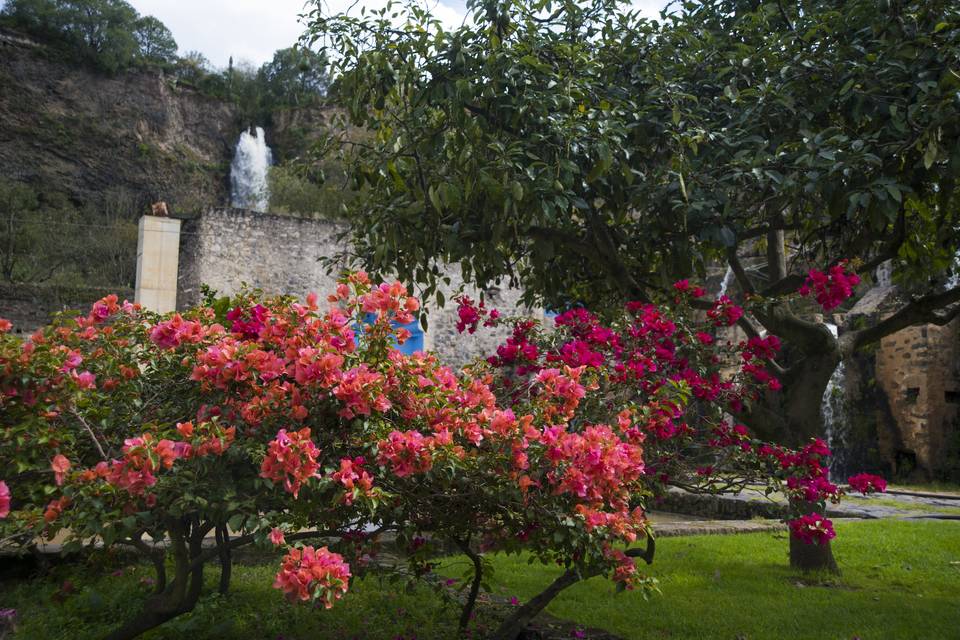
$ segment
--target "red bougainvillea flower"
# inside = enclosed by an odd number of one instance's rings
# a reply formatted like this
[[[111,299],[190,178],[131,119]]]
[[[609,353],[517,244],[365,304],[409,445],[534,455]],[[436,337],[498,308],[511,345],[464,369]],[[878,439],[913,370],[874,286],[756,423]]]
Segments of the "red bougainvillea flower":
[[[837,307],[853,295],[853,288],[861,282],[859,276],[855,273],[846,271],[848,261],[844,260],[829,268],[827,274],[815,269],[810,270],[804,284],[798,289],[798,293],[803,296],[808,296],[813,292],[817,301],[825,311],[829,311]]]
[[[832,522],[822,515],[817,513],[810,513],[789,521],[788,524],[793,537],[807,544],[825,544],[836,536]]]
[[[5,333],[9,332],[12,328],[12,323],[8,320],[0,317],[0,333]]]
[[[0,481],[0,518],[6,518],[10,511],[11,496],[9,488],[5,481]]]
[[[339,554],[329,551],[326,546],[316,550],[311,546],[306,546],[301,549],[294,548],[284,557],[281,568],[276,577],[274,587],[282,590],[290,601],[307,601],[313,599],[322,601],[326,609],[331,608],[335,600],[340,599],[347,590],[351,575],[349,566]]]
[[[872,492],[886,492],[887,482],[882,477],[875,475],[866,473],[862,473],[848,478],[848,484],[854,489],[865,495]]]

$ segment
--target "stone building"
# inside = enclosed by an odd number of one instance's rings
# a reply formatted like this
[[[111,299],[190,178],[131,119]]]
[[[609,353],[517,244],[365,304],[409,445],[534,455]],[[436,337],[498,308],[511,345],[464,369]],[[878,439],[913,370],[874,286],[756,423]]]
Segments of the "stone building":
[[[847,362],[843,391],[849,401],[846,408],[851,461],[855,467],[877,467],[895,477],[910,478],[915,480],[956,477],[960,469],[960,319],[943,326],[923,325],[909,327],[886,337],[872,350],[857,355]],[[876,321],[886,317],[902,304],[895,286],[879,286],[865,294],[846,316],[844,325],[853,326],[865,320]]]

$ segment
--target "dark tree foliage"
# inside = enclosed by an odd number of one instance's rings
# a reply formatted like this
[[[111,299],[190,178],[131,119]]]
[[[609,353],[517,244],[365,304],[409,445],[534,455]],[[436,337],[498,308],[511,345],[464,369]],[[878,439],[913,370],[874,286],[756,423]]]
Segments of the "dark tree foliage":
[[[135,24],[134,32],[139,48],[139,54],[146,60],[163,64],[171,64],[176,61],[178,47],[170,30],[158,19],[152,16],[145,16],[138,19]]]
[[[275,104],[298,106],[314,103],[325,96],[329,85],[329,76],[327,72],[328,63],[325,57],[305,48],[296,46],[276,51],[272,60],[260,67],[259,74],[269,101]]]
[[[944,288],[955,266],[960,226],[955,195],[960,158],[960,6],[952,0],[714,0],[675,3],[659,22],[642,19],[614,0],[470,2],[475,18],[450,32],[415,4],[358,15],[326,15],[319,6],[310,14],[307,42],[337,52],[335,77],[352,123],[372,134],[349,148],[350,173],[361,194],[351,207],[356,252],[367,267],[423,283],[427,294],[435,290],[443,262],[459,264],[465,277],[484,287],[504,278],[525,288],[529,299],[557,308],[578,303],[601,309],[612,301],[645,297],[680,277],[702,275],[716,260],[730,266],[741,292],[763,298],[740,325],[751,336],[765,329],[787,340],[786,358],[773,366],[785,389],[743,417],[767,435],[796,442],[820,431],[819,402],[829,378],[840,359],[911,323],[946,322],[956,314],[960,288]],[[807,268],[848,257],[865,277],[880,263],[892,259],[897,281],[914,296],[890,317],[834,338],[822,324],[807,320],[809,311],[782,297],[802,284]],[[742,261],[747,254],[760,257],[748,272]]]
[[[176,59],[177,45],[169,29],[155,17],[140,15],[131,5],[123,0],[8,0],[0,16],[3,23],[55,45],[77,60],[90,63],[105,71],[113,73],[141,63],[168,65]]]

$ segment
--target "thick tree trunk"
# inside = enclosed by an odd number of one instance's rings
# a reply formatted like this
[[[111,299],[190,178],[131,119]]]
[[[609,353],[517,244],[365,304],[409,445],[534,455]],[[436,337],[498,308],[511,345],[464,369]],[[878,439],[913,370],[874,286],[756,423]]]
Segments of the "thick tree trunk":
[[[791,536],[789,546],[790,563],[792,568],[804,571],[828,571],[834,573],[840,573],[839,568],[832,553],[831,545],[829,541],[822,544],[815,543],[807,544]]]
[[[784,387],[779,391],[767,393],[742,417],[749,427],[760,437],[790,446],[804,445],[813,437],[824,437],[824,426],[821,411],[822,399],[831,377],[839,364],[839,354],[827,352],[802,354],[792,366],[789,374],[780,380]]]

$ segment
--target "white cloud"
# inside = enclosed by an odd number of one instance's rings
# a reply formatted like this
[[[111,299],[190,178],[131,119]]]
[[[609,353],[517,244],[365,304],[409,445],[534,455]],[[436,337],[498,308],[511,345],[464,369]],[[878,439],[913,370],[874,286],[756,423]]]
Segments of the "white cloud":
[[[172,31],[182,53],[191,50],[201,51],[216,66],[225,68],[231,55],[235,61],[246,60],[258,65],[271,59],[275,50],[290,46],[298,40],[304,29],[297,17],[305,11],[305,0],[128,0],[141,14],[157,16]],[[465,14],[465,0],[445,0],[434,5],[433,13],[449,26],[459,26]],[[633,0],[632,4],[646,16],[655,17],[665,0]],[[354,4],[351,0],[324,0],[325,12],[343,11]],[[359,0],[353,8],[358,9],[361,4],[371,8],[384,5],[382,1]]]

